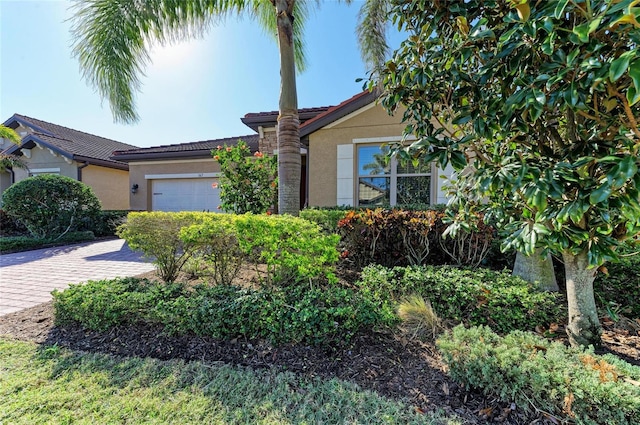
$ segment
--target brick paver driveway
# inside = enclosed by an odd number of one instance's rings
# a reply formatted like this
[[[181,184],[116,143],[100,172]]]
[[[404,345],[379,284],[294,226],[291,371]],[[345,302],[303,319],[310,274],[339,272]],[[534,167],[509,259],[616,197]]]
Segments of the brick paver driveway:
[[[0,254],[0,316],[52,300],[50,294],[53,289],[65,289],[69,284],[109,278],[133,276],[153,270],[153,266],[139,254],[131,251],[124,241],[120,239],[85,243],[53,248],[48,248],[12,254]]]

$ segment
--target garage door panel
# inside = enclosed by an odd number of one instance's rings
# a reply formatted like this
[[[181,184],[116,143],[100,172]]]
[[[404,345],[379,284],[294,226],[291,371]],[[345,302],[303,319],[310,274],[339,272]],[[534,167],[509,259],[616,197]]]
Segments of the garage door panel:
[[[220,202],[219,189],[213,187],[213,184],[218,182],[218,178],[195,178],[193,179],[157,179],[152,181],[152,210],[157,211],[206,211],[217,212]]]

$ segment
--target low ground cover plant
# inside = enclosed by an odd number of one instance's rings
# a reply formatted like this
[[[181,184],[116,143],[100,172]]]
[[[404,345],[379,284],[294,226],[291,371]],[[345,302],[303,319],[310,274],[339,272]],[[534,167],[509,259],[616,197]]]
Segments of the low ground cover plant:
[[[471,270],[447,266],[415,266],[388,268],[377,265],[372,265],[363,269],[360,280],[355,284],[365,297],[374,300],[381,306],[391,308],[406,296],[419,295],[429,300],[438,317],[446,321],[457,323],[462,322],[473,325],[488,325],[498,332],[508,332],[512,330],[532,330],[539,325],[543,326],[558,320],[563,316],[560,296],[555,293],[541,292],[532,284],[504,272],[499,272],[480,268]]]
[[[67,233],[61,237],[46,238],[42,239],[29,236],[18,236],[4,237],[0,238],[0,253],[8,253],[19,252],[36,249],[75,243],[92,241],[95,240],[95,236],[93,232],[89,231],[79,231],[77,232],[71,232]]]
[[[6,213],[24,225],[33,237],[42,239],[59,237],[69,232],[79,230],[95,222],[101,211],[101,204],[91,188],[83,183],[65,176],[45,174],[27,178],[12,185],[2,193],[3,208]]]
[[[640,368],[629,364],[612,355],[596,356],[592,350],[585,350],[568,348],[561,343],[548,341],[531,333],[515,331],[503,337],[499,336],[486,327],[473,327],[468,329],[460,325],[441,337],[437,344],[453,378],[469,386],[480,389],[486,394],[497,396],[502,400],[515,402],[518,408],[530,411],[535,410],[546,412],[557,419],[574,421],[579,424],[640,424]]]
[[[62,325],[76,321],[89,329],[104,331],[118,325],[145,323],[162,325],[167,332],[177,334],[192,334],[223,339],[244,338],[269,340],[274,343],[299,342],[314,344],[325,344],[348,341],[358,331],[376,326],[389,326],[395,319],[392,312],[379,309],[377,305],[353,290],[332,285],[324,287],[294,286],[260,288],[256,289],[225,285],[210,286],[202,285],[191,288],[178,284],[167,284],[132,278],[123,279],[92,281],[82,285],[72,285],[66,290],[53,292],[56,323]]]

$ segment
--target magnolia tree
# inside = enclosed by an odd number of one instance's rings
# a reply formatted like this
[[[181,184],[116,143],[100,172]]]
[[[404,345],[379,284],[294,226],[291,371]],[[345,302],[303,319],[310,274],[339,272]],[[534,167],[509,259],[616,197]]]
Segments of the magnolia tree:
[[[616,248],[624,239],[637,238],[640,232],[640,157],[640,130],[637,123],[640,116],[640,9],[633,0],[446,0],[397,0],[392,12],[397,25],[409,34],[383,72],[384,95],[381,103],[391,112],[404,105],[405,132],[418,138],[407,148],[397,149],[400,156],[469,170],[466,179],[476,198],[488,200],[488,207],[509,234],[504,245],[531,255],[538,247],[561,256],[564,262],[569,313],[567,332],[573,345],[599,344],[601,331],[593,293],[593,282],[599,267],[618,258]]]

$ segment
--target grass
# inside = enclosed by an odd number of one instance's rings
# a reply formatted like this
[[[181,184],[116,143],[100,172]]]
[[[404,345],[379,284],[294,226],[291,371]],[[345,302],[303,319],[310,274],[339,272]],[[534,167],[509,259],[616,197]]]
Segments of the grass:
[[[205,364],[200,362],[166,361],[138,358],[119,358],[107,355],[76,352],[56,347],[39,347],[35,344],[0,338],[0,424],[122,424],[313,424],[320,423],[343,424],[460,424],[458,420],[440,415],[418,415],[407,405],[384,398],[373,392],[360,390],[356,385],[337,380],[305,379],[293,374],[263,370],[258,371],[221,364]]]

